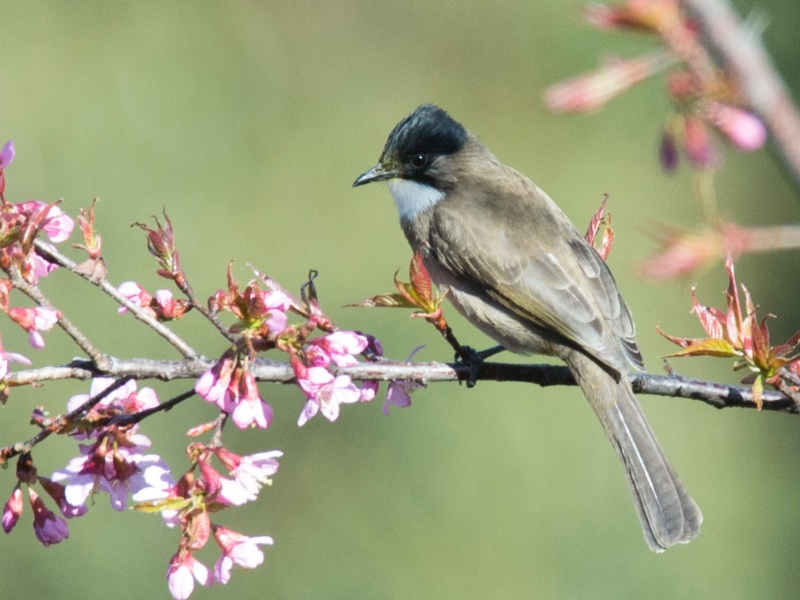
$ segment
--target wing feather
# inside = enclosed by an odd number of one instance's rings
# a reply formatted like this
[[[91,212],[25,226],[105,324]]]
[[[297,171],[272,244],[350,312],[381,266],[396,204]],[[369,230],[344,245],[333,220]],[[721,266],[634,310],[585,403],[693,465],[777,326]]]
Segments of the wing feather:
[[[481,188],[443,200],[435,207],[428,244],[437,261],[457,278],[483,288],[486,294],[522,319],[559,335],[582,348],[601,362],[621,371],[631,366],[642,369],[642,360],[635,341],[635,328],[630,314],[618,291],[613,277],[606,264],[547,195],[521,174],[511,171],[521,178],[517,193],[510,193],[500,198],[481,192]],[[509,218],[520,225],[512,229],[507,226]]]

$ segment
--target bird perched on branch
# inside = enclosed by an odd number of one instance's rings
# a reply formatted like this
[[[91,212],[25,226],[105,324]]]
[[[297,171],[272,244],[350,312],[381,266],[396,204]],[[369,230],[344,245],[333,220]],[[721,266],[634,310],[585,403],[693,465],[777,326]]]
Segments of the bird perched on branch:
[[[387,180],[406,236],[414,252],[420,252],[432,278],[456,308],[469,321],[511,352],[557,356],[566,363],[602,424],[622,462],[647,544],[655,553],[698,536],[703,515],[683,487],[656,440],[626,377],[630,370],[643,370],[642,358],[636,343],[633,319],[606,264],[548,195],[521,173],[499,162],[476,137],[437,106],[424,104],[399,123],[390,134],[378,164],[358,177],[353,186]]]

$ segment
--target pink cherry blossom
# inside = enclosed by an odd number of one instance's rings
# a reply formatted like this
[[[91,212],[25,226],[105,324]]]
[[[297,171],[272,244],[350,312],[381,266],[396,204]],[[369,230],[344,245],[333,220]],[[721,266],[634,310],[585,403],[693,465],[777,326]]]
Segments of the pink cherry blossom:
[[[29,489],[29,498],[34,516],[34,532],[37,538],[45,546],[56,544],[69,537],[69,530],[65,521],[56,515],[46,507],[40,497],[33,489]]]
[[[258,545],[273,545],[273,539],[269,536],[262,536],[250,537],[220,526],[213,526],[214,536],[223,554],[215,565],[215,573],[216,579],[220,584],[225,584],[229,581],[232,567],[236,565],[246,569],[254,569],[264,562],[264,554]]]
[[[393,405],[399,408],[405,408],[411,405],[411,392],[421,387],[425,387],[421,383],[413,381],[398,380],[392,382],[389,386],[383,408],[384,414],[388,414],[389,406]]]
[[[234,479],[247,493],[254,496],[258,494],[263,485],[270,483],[270,477],[276,473],[279,465],[277,459],[283,455],[281,451],[273,450],[244,456],[239,458],[238,464],[232,467],[229,472]]]
[[[364,351],[369,346],[369,341],[366,336],[350,331],[337,331],[322,338],[316,339],[312,341],[312,345],[316,345],[322,348],[336,365],[340,367],[349,367],[357,365],[358,361],[354,356]]]
[[[13,160],[15,156],[15,146],[13,141],[9,139],[5,144],[0,152],[0,169],[3,169],[10,165]]]
[[[359,390],[352,382],[350,377],[345,375],[335,376],[322,367],[308,367],[306,378],[298,377],[296,381],[308,399],[298,419],[298,425],[302,426],[320,411],[331,423],[337,419],[340,411],[340,405],[358,402],[361,395]]]
[[[57,322],[61,315],[60,311],[49,307],[36,306],[38,307],[13,307],[8,309],[7,313],[11,319],[28,332],[30,345],[35,348],[40,349],[44,347],[44,340],[40,332],[43,331],[49,331]]]
[[[285,293],[278,291],[266,291],[262,293],[265,307],[269,313],[269,318],[265,321],[270,332],[277,335],[283,332],[286,328],[288,319],[285,313],[291,305],[291,301]]]
[[[228,355],[224,355],[216,364],[199,378],[195,385],[195,392],[209,402],[213,402],[224,412],[231,415],[235,425],[241,429],[253,426],[267,429],[273,417],[273,408],[261,398],[255,378],[249,370]]]
[[[38,282],[39,278],[45,277],[58,268],[57,264],[49,262],[37,254],[34,253],[30,255],[28,259],[34,279],[34,283]]]
[[[224,400],[228,387],[230,384],[234,366],[233,360],[230,356],[224,355],[214,366],[203,374],[198,380],[195,385],[195,392],[201,397],[208,401],[216,404],[220,409],[224,410],[227,406]]]
[[[74,222],[72,218],[65,214],[58,206],[37,200],[32,200],[14,205],[20,213],[33,217],[40,213],[47,211],[44,224],[42,229],[50,240],[54,243],[61,243],[69,238],[74,228]]]
[[[63,516],[69,519],[84,515],[88,510],[85,505],[76,506],[69,503],[66,498],[66,491],[64,486],[45,477],[39,476],[38,481],[51,498],[56,501]]]
[[[117,291],[128,299],[134,305],[141,308],[148,307],[153,297],[147,292],[137,283],[133,281],[126,281],[118,286]],[[120,306],[117,310],[118,313],[123,314],[127,312],[128,308],[124,306]]]
[[[214,581],[207,567],[195,559],[189,551],[181,550],[172,557],[167,574],[168,589],[172,597],[176,600],[185,600],[190,596],[194,589],[194,582],[195,580],[204,586],[209,586]]]
[[[114,407],[127,414],[131,414],[152,408],[160,404],[154,389],[147,387],[137,391],[137,385],[135,381],[131,380],[107,395],[95,405],[92,411],[96,414],[101,410],[110,407]],[[89,394],[79,394],[71,397],[67,404],[68,411],[74,411],[92,397],[96,397],[116,381],[112,378],[106,377],[92,378]],[[149,446],[149,441],[141,443]]]
[[[761,120],[752,114],[738,108],[721,103],[716,102],[711,105],[708,117],[709,121],[714,125],[739,149],[745,151],[751,151],[756,150],[763,146],[767,139],[767,131]]]
[[[65,486],[64,496],[69,504],[76,507],[84,505],[91,494],[98,492],[108,492],[111,506],[114,510],[121,511],[127,507],[127,500],[129,493],[134,502],[156,501],[167,497],[173,484],[168,465],[158,455],[152,454],[144,455],[130,448],[117,448],[106,453],[104,457],[92,451],[85,456],[72,459],[64,469],[54,472],[52,476],[53,480]]]
[[[375,398],[379,386],[379,382],[374,380],[370,380],[362,382],[360,393],[360,402],[369,402]]]
[[[15,362],[30,365],[31,361],[22,355],[16,353],[4,351],[0,345],[0,379],[4,378],[7,374],[9,370],[9,362]]]
[[[13,490],[11,496],[4,506],[2,514],[2,526],[5,533],[9,533],[14,527],[21,516],[24,507],[23,496],[21,488],[17,485]]]
[[[234,394],[232,400],[235,406],[231,414],[232,420],[239,429],[244,429],[251,426],[256,426],[263,429],[268,427],[273,417],[273,411],[270,405],[262,400],[259,394],[255,378],[249,370],[243,370],[237,390],[238,393]]]

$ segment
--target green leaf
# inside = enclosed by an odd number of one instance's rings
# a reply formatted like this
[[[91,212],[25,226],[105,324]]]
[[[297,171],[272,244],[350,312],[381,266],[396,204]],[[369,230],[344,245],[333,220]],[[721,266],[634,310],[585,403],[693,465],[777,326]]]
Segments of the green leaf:
[[[392,294],[381,294],[368,298],[357,303],[347,304],[346,307],[381,307],[404,308],[417,308],[417,305],[412,303],[402,295],[398,293],[394,293]]]
[[[731,343],[723,339],[708,338],[693,343],[679,351],[665,356],[664,358],[695,356],[735,357],[741,355]]]

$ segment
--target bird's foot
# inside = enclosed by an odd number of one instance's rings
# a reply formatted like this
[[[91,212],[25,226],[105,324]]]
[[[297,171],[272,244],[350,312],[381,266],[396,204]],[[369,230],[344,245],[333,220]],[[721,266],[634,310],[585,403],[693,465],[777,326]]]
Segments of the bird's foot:
[[[468,366],[468,374],[466,382],[468,388],[474,387],[476,383],[482,363],[487,359],[506,349],[502,346],[498,345],[482,351],[477,351],[468,346],[461,346],[455,357],[456,362],[460,362]]]

